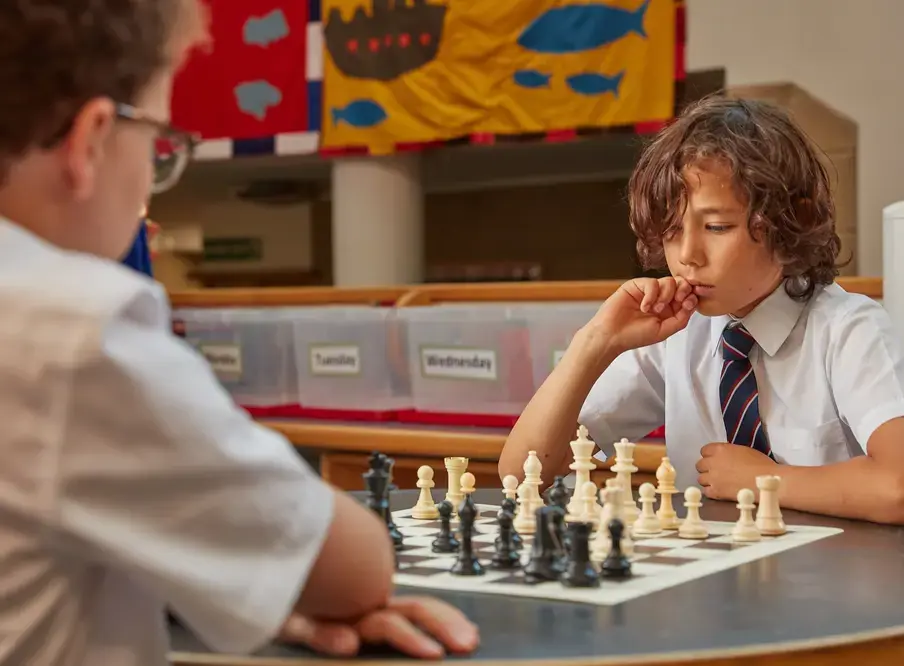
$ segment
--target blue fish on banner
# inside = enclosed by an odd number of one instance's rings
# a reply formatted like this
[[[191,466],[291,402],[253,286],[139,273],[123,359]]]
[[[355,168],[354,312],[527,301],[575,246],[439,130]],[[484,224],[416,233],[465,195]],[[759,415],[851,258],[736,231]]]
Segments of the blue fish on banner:
[[[546,11],[531,23],[518,38],[518,45],[533,52],[556,54],[572,53],[590,50],[615,42],[631,33],[646,37],[643,22],[650,0],[644,0],[643,4],[634,11],[626,10],[599,3],[561,6]]]
[[[583,73],[570,76],[566,79],[566,83],[572,91],[579,94],[588,96],[599,95],[611,92],[618,96],[618,91],[622,80],[624,76],[624,71],[612,76],[608,76],[596,73]]]
[[[281,103],[282,97],[280,90],[265,80],[259,80],[240,84],[235,87],[234,91],[240,110],[247,114],[251,115],[259,120],[263,120],[266,116],[268,109]]]
[[[334,126],[344,122],[354,127],[361,128],[368,128],[376,126],[382,122],[387,118],[387,114],[381,105],[374,101],[369,99],[360,99],[352,102],[343,108],[334,108],[330,111]]]
[[[514,73],[513,78],[514,82],[519,86],[532,89],[548,87],[551,75],[534,70],[519,70]]]

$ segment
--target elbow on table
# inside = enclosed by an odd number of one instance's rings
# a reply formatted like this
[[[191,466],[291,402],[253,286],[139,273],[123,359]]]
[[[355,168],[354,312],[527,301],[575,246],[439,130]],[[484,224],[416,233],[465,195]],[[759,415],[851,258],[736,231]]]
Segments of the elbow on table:
[[[904,525],[904,472],[894,476],[887,484],[887,493],[883,494],[883,498],[880,505],[876,507],[874,512],[873,521],[879,523],[900,526]]]

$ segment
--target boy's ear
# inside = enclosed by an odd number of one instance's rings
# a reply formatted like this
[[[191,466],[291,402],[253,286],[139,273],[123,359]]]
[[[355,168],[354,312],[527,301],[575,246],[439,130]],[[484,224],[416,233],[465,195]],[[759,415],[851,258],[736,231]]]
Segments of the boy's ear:
[[[83,106],[74,120],[69,133],[59,148],[62,153],[66,183],[76,199],[83,200],[91,196],[96,186],[97,176],[105,155],[108,140],[116,121],[116,106],[110,99],[98,98],[90,101]]]

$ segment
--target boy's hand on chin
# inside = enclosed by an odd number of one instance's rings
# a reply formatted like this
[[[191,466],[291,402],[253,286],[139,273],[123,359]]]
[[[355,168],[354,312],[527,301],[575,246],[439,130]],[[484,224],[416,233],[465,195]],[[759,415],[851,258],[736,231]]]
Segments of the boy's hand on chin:
[[[697,305],[697,299],[690,284],[682,278],[667,277],[658,279],[648,278],[639,278],[627,281],[607,300],[586,327],[600,334],[600,338],[606,340],[608,345],[616,354],[657,343],[682,330],[687,324]]]
[[[774,474],[777,463],[764,454],[750,447],[728,443],[710,443],[701,448],[701,456],[696,465],[698,473],[698,482],[705,497],[712,499],[735,501],[739,491],[746,488],[751,490],[758,496],[756,477],[761,475]]]

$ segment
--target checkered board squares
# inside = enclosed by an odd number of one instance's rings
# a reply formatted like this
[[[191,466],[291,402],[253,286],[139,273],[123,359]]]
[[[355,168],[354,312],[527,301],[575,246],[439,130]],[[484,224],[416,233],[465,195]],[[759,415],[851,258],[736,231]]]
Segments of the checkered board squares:
[[[528,584],[520,570],[499,571],[489,568],[497,533],[496,518],[498,506],[477,505],[480,514],[475,524],[474,553],[486,569],[482,576],[457,576],[448,572],[456,560],[456,554],[432,553],[431,544],[440,528],[440,520],[420,520],[411,518],[411,509],[393,512],[393,518],[404,537],[403,548],[398,554],[398,566],[394,581],[398,586],[538,598],[608,606],[617,604],[823,539],[841,533],[841,529],[790,525],[786,534],[776,537],[765,537],[759,542],[745,544],[733,543],[730,534],[734,524],[730,522],[706,522],[711,536],[702,540],[680,539],[674,530],[649,538],[636,538],[632,562],[632,577],[622,580],[602,579],[599,588],[569,588],[556,581]],[[523,535],[522,564],[528,561],[532,539],[531,535]],[[457,529],[457,521],[453,520],[452,529]]]

